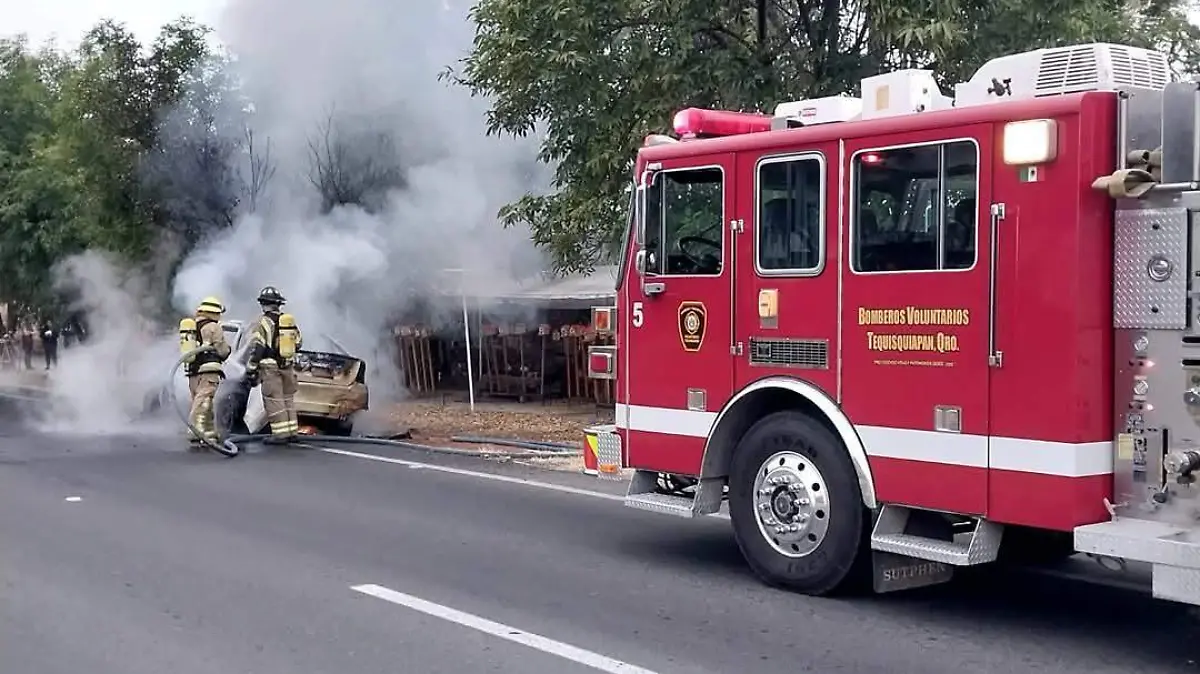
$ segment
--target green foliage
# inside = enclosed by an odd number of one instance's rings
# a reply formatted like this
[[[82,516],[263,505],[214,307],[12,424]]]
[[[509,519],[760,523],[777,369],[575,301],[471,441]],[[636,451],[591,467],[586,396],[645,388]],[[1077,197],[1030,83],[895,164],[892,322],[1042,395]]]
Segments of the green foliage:
[[[208,42],[208,30],[185,19],[165,26],[151,45],[141,45],[124,26],[105,20],[87,33],[77,50],[65,53],[48,48],[34,51],[23,38],[0,40],[0,300],[19,306],[49,308],[59,303],[51,278],[53,266],[65,257],[92,247],[111,251],[132,265],[146,262],[165,233],[177,225],[163,205],[168,199],[161,184],[145,178],[143,167],[148,156],[161,149],[160,138],[166,116],[193,117],[190,95],[215,78],[223,63]]]
[[[1046,46],[1108,40],[1163,49],[1189,70],[1200,62],[1200,32],[1186,20],[1187,4],[1182,0],[952,0],[918,2],[887,0],[479,0],[472,11],[476,32],[473,51],[450,77],[476,94],[491,98],[489,132],[515,135],[542,134],[541,160],[557,164],[553,193],[527,196],[501,211],[505,223],[529,222],[536,241],[551,250],[561,271],[588,269],[602,260],[623,226],[632,159],[645,134],[665,132],[675,111],[690,106],[768,110],[777,102],[855,91],[861,77],[899,67],[933,67],[945,83],[963,81],[989,57]]]
[[[500,211],[504,224],[530,223],[535,241],[550,251],[560,271],[587,269],[607,260],[628,219],[632,161],[646,134],[666,131],[674,112],[687,106],[764,110],[780,101],[854,91],[863,76],[898,67],[934,67],[946,83],[962,80],[991,56],[1047,45],[1107,40],[1161,48],[1186,69],[1200,64],[1200,30],[1188,22],[1182,0],[929,0],[478,0],[470,13],[477,29],[473,51],[449,79],[490,100],[490,133],[536,136],[541,140],[540,161],[556,166],[551,193],[527,195]],[[144,45],[123,25],[106,20],[91,29],[76,50],[34,49],[22,38],[0,40],[0,302],[42,308],[58,303],[51,276],[56,262],[86,249],[104,249],[126,263],[170,271],[186,252],[255,206],[274,173],[268,138],[255,139],[248,126],[251,107],[238,88],[230,58],[212,45],[207,28],[181,18]],[[369,206],[369,195],[404,184],[400,168],[364,151],[344,159],[350,145],[390,150],[386,142],[332,132],[330,119],[309,144],[313,185],[330,204],[347,201]],[[711,213],[679,213],[667,204],[682,233],[698,234],[712,225]],[[344,174],[348,167],[358,171],[355,184],[323,179]]]

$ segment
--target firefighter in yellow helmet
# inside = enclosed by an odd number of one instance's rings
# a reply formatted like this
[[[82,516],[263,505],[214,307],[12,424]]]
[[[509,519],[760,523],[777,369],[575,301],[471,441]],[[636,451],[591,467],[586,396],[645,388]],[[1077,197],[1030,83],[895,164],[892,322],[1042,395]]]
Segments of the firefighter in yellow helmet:
[[[224,375],[222,365],[231,353],[231,348],[226,340],[219,320],[226,309],[218,298],[210,296],[201,301],[197,307],[194,318],[186,318],[180,321],[180,351],[185,354],[203,346],[212,346],[211,350],[194,355],[185,364],[191,398],[189,422],[206,441],[219,442],[214,416],[214,401],[216,392]],[[190,452],[202,450],[201,438],[191,434]]]
[[[259,293],[258,300],[263,313],[251,336],[252,350],[247,362],[246,374],[252,386],[260,382],[264,406],[271,435],[265,442],[275,444],[288,443],[300,432],[295,404],[297,382],[294,366],[295,353],[301,348],[302,336],[291,314],[282,313],[282,307],[286,300],[274,286],[267,286]]]

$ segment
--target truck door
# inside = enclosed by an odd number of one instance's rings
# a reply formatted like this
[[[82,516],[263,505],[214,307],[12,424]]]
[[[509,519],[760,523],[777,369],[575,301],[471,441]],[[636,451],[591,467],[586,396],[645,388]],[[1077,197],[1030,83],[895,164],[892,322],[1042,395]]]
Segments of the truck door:
[[[664,472],[699,475],[705,439],[719,409],[732,392],[731,305],[733,279],[730,224],[733,211],[733,154],[720,154],[665,161],[648,174],[639,212],[641,252],[637,255],[638,276],[627,290],[629,337],[622,347],[627,353],[628,391],[625,409],[618,408],[617,424],[628,428],[627,451],[629,465]]]
[[[991,187],[991,125],[984,124],[928,132],[846,141],[844,176],[847,181],[843,279],[841,392],[843,408],[857,428],[869,456],[879,500],[959,513],[986,514],[989,442],[989,210]]]
[[[740,212],[746,214],[745,233],[738,236],[735,336],[740,347],[736,361],[735,384],[738,389],[770,375],[799,379],[820,389],[832,399],[836,396],[836,369],[833,365],[838,339],[837,207],[839,191],[836,142],[756,156],[749,153],[738,154]],[[830,260],[827,251],[834,251]]]

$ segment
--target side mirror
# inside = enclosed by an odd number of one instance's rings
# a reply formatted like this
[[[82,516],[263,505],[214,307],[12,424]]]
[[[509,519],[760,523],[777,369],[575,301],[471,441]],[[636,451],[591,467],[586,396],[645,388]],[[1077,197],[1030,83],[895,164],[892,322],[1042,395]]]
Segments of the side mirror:
[[[648,271],[656,268],[656,257],[654,252],[647,250],[643,248],[636,253],[635,260],[635,267],[640,275],[654,274],[654,271]]]

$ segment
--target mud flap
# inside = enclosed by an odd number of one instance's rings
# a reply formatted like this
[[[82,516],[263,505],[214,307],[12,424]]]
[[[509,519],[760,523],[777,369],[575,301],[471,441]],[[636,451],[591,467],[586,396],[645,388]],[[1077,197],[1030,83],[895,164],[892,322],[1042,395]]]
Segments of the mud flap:
[[[876,593],[883,593],[941,584],[953,579],[954,567],[948,564],[909,557],[881,551],[872,551],[873,585]]]
[[[954,566],[945,563],[927,560],[889,552],[872,550],[873,584],[876,593],[884,593],[942,584],[950,581],[954,574]],[[939,540],[952,541],[954,537],[953,525],[940,513],[913,511],[907,521],[904,533]]]

